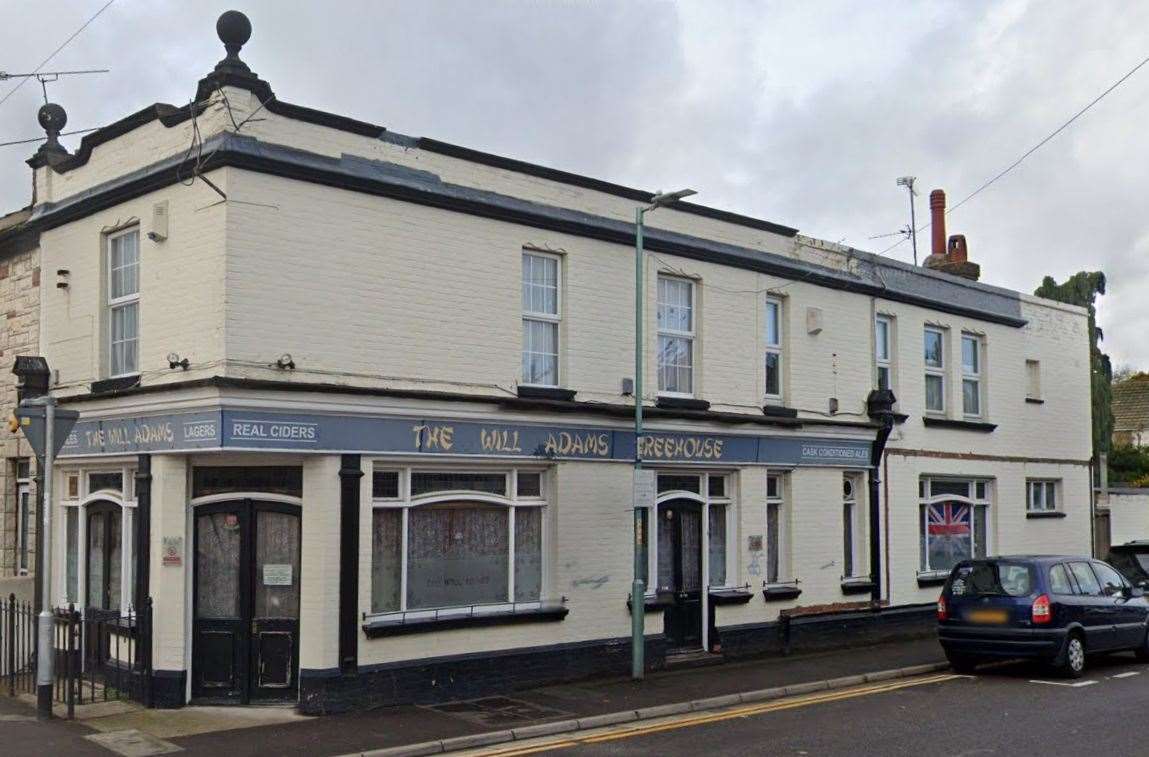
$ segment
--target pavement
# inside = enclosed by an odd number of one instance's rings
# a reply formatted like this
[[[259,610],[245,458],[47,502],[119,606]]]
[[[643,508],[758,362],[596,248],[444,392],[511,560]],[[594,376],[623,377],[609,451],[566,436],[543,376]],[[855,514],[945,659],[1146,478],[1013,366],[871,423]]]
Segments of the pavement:
[[[945,661],[935,639],[927,639],[654,673],[638,684],[626,678],[599,679],[436,705],[394,707],[325,717],[302,717],[289,707],[223,708],[188,707],[177,710],[124,710],[75,722],[18,720],[0,726],[5,757],[52,754],[146,755],[181,752],[191,755],[345,755],[429,742],[441,745],[444,740],[469,737],[481,743],[484,734],[537,727],[541,731],[574,721],[593,727],[599,719],[661,707],[670,710],[691,709],[691,703],[725,697],[735,702],[742,693],[774,689],[773,697],[802,691],[803,685],[824,689],[827,680],[862,676],[867,673],[940,664]],[[33,713],[27,704],[0,697],[0,712],[28,717]]]
[[[522,741],[455,753],[463,757],[520,757],[560,753],[570,757],[627,757],[634,755],[846,755],[852,757],[913,755],[1009,755],[1040,754],[1044,757],[1149,754],[1149,740],[1142,725],[1144,704],[1149,698],[1149,666],[1135,662],[1130,654],[1091,659],[1085,678],[1075,681],[1049,677],[1048,670],[1031,664],[1013,663],[980,669],[975,677],[941,673],[795,697],[752,706],[736,706],[703,713],[686,713],[648,722],[610,726],[569,735]]]

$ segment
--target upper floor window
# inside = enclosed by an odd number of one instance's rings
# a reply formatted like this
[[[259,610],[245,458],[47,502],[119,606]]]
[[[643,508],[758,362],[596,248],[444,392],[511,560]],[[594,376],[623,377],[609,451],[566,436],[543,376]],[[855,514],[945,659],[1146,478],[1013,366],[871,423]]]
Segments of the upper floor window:
[[[944,331],[936,328],[928,327],[924,330],[925,401],[925,408],[927,412],[936,413],[944,413],[946,409],[945,397],[946,393],[945,384]]]
[[[782,303],[780,299],[770,297],[766,301],[765,346],[765,395],[767,400],[782,402],[782,370],[783,352],[782,343],[783,335],[782,312]]]
[[[658,389],[660,393],[691,395],[694,389],[693,376],[695,324],[694,309],[694,282],[685,279],[659,276],[657,296],[658,354]]]
[[[522,382],[526,384],[548,386],[557,386],[559,382],[559,325],[561,318],[560,277],[560,262],[557,257],[533,252],[524,252],[522,256],[522,316],[523,326],[522,361]]]
[[[1041,368],[1039,360],[1026,359],[1026,374],[1027,382],[1026,397],[1029,399],[1041,399]]]
[[[109,332],[109,375],[114,376],[132,375],[139,372],[138,350],[139,328],[139,230],[133,229],[107,237],[108,297],[107,301]]]
[[[972,334],[962,334],[962,395],[963,415],[970,417],[982,417],[982,393],[983,347],[981,338]]]
[[[892,348],[893,328],[892,319],[888,316],[880,315],[875,318],[875,348],[876,388],[889,391],[892,387]]]

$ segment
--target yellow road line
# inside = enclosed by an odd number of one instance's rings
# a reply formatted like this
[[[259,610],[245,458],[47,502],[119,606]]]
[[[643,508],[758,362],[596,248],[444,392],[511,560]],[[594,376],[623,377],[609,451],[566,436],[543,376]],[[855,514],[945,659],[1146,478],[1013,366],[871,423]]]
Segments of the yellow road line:
[[[827,692],[777,700],[708,713],[684,714],[643,725],[637,725],[608,731],[577,737],[563,737],[550,741],[528,745],[504,747],[478,753],[485,757],[517,757],[547,751],[574,747],[583,744],[594,744],[646,735],[772,712],[893,691],[900,689],[958,679],[965,676],[942,674],[920,678],[877,684],[832,692]]]

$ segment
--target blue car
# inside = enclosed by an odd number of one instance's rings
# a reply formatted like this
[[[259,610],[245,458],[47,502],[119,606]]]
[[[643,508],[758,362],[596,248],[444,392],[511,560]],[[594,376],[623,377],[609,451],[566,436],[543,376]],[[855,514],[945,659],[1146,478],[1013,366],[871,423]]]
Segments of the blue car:
[[[959,672],[971,672],[977,664],[995,659],[1028,658],[1046,662],[1068,677],[1079,677],[1084,673],[1087,655],[1133,650],[1140,661],[1149,661],[1149,605],[1141,588],[1135,587],[1110,565],[1088,557],[1056,556],[1004,556],[963,561],[954,566],[939,597],[937,609],[939,640],[952,667]]]

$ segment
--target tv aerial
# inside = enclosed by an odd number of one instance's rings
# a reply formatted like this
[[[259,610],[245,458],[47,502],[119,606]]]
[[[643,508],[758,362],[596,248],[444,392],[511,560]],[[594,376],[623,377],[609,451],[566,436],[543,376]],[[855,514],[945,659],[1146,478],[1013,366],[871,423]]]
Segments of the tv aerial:
[[[87,69],[83,70],[53,71],[36,71],[29,73],[12,73],[0,70],[0,81],[5,81],[13,79],[21,79],[25,80],[33,78],[40,82],[45,106],[49,103],[46,87],[48,83],[55,82],[62,76],[81,75],[107,73],[111,69]],[[43,141],[45,137],[32,138],[0,143],[0,147]],[[61,136],[86,133],[96,129],[83,129],[61,134]]]

